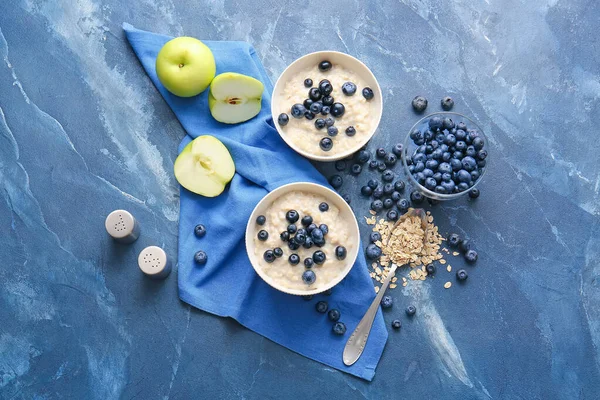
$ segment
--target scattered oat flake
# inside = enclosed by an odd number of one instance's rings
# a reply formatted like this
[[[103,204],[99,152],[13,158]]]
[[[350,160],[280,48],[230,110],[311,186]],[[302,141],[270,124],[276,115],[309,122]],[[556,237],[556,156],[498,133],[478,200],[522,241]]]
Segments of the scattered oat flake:
[[[447,281],[444,285],[444,289],[445,288],[447,289],[451,287],[452,283],[448,281],[448,283]]]
[[[403,284],[403,287],[406,287],[408,282],[403,282],[402,286]]]
[[[374,216],[375,214],[376,216],[376,212],[373,210],[369,210],[369,213]]]
[[[397,286],[397,284],[393,284],[393,283],[388,286],[392,289],[396,288]]]
[[[380,289],[380,287],[378,286],[376,286],[374,287],[375,293],[378,293]]]
[[[446,269],[447,269],[448,272],[451,272],[452,270],[452,266],[450,265],[448,265]]]
[[[442,259],[439,260],[440,264],[446,264],[446,260]]]
[[[460,253],[455,251],[451,254],[454,256],[458,256]]]
[[[392,282],[396,282],[398,278],[394,276],[391,281]]]

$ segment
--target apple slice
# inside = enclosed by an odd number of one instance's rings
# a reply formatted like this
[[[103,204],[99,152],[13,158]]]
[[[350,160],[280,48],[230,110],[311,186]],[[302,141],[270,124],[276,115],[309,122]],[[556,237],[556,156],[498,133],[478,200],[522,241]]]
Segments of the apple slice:
[[[209,97],[209,107],[212,115],[217,121],[228,124],[234,124],[246,121],[257,115],[261,109],[261,103],[264,86],[259,80],[242,74],[228,72],[220,74],[215,77],[211,83]]]
[[[187,189],[197,194],[207,197],[216,197],[224,191],[225,187],[233,178],[235,171],[235,164],[228,150],[223,143],[213,136],[207,135],[198,137],[186,146],[177,158],[174,164],[174,173],[176,178],[181,185]]]

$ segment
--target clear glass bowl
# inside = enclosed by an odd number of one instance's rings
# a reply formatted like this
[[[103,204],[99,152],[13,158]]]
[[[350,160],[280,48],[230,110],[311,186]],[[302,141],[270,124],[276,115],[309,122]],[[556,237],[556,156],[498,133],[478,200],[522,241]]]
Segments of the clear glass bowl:
[[[485,171],[489,168],[489,142],[483,131],[478,124],[469,118],[461,114],[452,112],[437,112],[428,115],[422,118],[416,123],[412,127],[408,132],[404,144],[404,151],[402,159],[404,170],[410,182],[410,184],[426,197],[437,200],[444,201],[455,199],[467,194],[469,190],[476,187],[481,181],[485,175]],[[438,116],[442,118],[450,117],[456,124],[463,122],[467,125],[467,129],[476,129],[484,140],[484,148],[488,153],[488,155],[485,160],[487,164],[482,169],[479,177],[470,188],[461,192],[446,194],[438,193],[428,189],[416,181],[416,180],[410,172],[407,162],[407,158],[415,153],[418,147],[410,137],[410,133],[417,129],[423,131],[429,129],[429,119],[434,116]]]

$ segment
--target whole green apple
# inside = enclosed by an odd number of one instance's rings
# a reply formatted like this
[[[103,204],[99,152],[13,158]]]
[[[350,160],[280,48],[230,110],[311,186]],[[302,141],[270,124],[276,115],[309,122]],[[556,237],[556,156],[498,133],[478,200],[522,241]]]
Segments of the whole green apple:
[[[207,46],[199,40],[191,37],[178,37],[167,42],[161,49],[158,54],[156,61],[156,69],[157,75],[161,83],[173,94],[182,97],[190,97],[198,95],[202,92],[209,86],[215,75],[216,71],[216,66],[213,54]]]

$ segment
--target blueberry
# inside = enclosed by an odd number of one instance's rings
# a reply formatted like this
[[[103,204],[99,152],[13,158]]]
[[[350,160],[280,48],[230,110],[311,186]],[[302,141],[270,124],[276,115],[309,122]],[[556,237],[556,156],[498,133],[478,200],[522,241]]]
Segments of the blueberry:
[[[326,256],[324,252],[320,250],[313,252],[313,256],[312,258],[315,264],[316,263],[318,265],[322,265],[325,261],[326,260]]]
[[[321,102],[318,101],[311,104],[310,109],[310,111],[314,113],[315,114],[317,114],[321,112],[323,105]]]
[[[328,313],[328,319],[332,321],[332,322],[336,322],[340,319],[341,315],[340,311],[336,309],[330,309]]]
[[[452,233],[448,238],[448,243],[450,247],[454,248],[458,247],[461,242],[461,239],[459,235],[455,233]]]
[[[430,141],[434,138],[435,134],[430,130],[429,129],[424,132],[424,136],[425,142],[429,142]]]
[[[450,164],[446,162],[443,162],[439,164],[437,171],[441,173],[442,174],[446,173],[450,173],[452,172],[452,168]]]
[[[475,171],[471,171],[471,175],[472,181],[476,181],[478,180],[480,176],[480,172],[477,170],[473,170]]]
[[[409,305],[406,309],[406,313],[408,316],[412,316],[416,314],[416,307],[412,305]]]
[[[459,128],[458,128],[455,134],[453,135],[456,137],[457,141],[463,141],[466,139],[466,135],[467,136],[465,131]]]
[[[431,160],[427,160],[425,164],[426,168],[431,170],[435,170],[437,169],[439,164],[438,161],[437,161],[433,159],[429,159]],[[433,174],[434,173],[430,174],[433,175]]]
[[[285,113],[281,113],[278,117],[278,122],[280,126],[284,126],[288,124],[289,120],[289,116]]]
[[[401,328],[401,321],[397,319],[394,319],[391,324],[392,328],[397,330]]]
[[[416,164],[420,162],[423,163],[426,161],[426,156],[422,153],[416,153],[411,158],[413,163]]]
[[[387,166],[391,167],[395,165],[397,161],[397,159],[396,155],[392,153],[388,153],[385,157],[384,161]]]
[[[391,199],[395,202],[399,201],[401,198],[401,194],[397,191],[393,191],[391,195]]]
[[[296,103],[298,104],[294,104],[291,108],[291,114],[293,117],[298,119],[303,117],[306,110],[306,109],[302,104]]]
[[[362,166],[359,164],[353,164],[351,168],[351,173],[354,175],[358,175],[360,174],[362,170]]]
[[[268,238],[268,232],[265,230],[260,230],[257,235],[258,239],[261,241],[266,241]]]
[[[478,255],[476,251],[474,250],[468,250],[464,255],[466,261],[470,263],[474,263],[477,261]]]
[[[469,189],[470,186],[466,182],[462,182],[457,185],[459,191],[461,192]]]
[[[299,215],[297,211],[295,210],[288,210],[286,213],[286,220],[291,223],[294,223],[298,221],[299,217]]]
[[[461,269],[456,272],[456,276],[459,281],[464,281],[468,278],[468,274],[466,270],[462,269]]]
[[[319,228],[323,233],[323,236],[325,236],[329,233],[329,229],[327,225],[325,224],[321,224],[320,223]]]
[[[272,250],[268,250],[264,252],[263,256],[264,260],[270,263],[274,262],[274,261],[276,257],[273,251]]]
[[[465,156],[461,161],[464,170],[469,171],[469,172],[475,170],[477,167],[477,163],[475,159],[471,156]]]
[[[364,196],[369,197],[373,193],[373,189],[371,189],[368,185],[367,187],[366,185],[361,188],[361,194]]]
[[[308,257],[304,259],[304,264],[306,268],[312,268],[314,264],[314,260],[312,258]]]
[[[288,258],[288,262],[292,265],[297,265],[300,261],[300,257],[297,255],[299,254],[292,253]]]
[[[287,232],[291,235],[295,234],[297,231],[297,226],[294,224],[289,224],[287,228]]]
[[[302,217],[301,222],[301,224],[305,227],[309,226],[313,221],[313,218],[311,216],[305,215],[307,216]]]
[[[412,106],[415,111],[419,113],[423,112],[427,107],[428,103],[427,99],[425,97],[421,96],[416,96],[412,101]]]
[[[386,295],[382,298],[381,303],[381,305],[383,309],[388,309],[392,307],[393,305],[393,300],[391,296],[387,295]]]
[[[394,191],[394,185],[391,183],[385,183],[383,187],[383,191],[384,195],[391,195]]]
[[[475,146],[469,145],[471,146],[468,146],[465,152],[466,155],[472,157],[476,157],[477,153],[477,150],[473,147]]]
[[[471,176],[469,172],[463,169],[462,169],[457,172],[457,177],[459,182],[464,182],[469,183],[467,182],[471,181]]]
[[[330,296],[332,293],[332,289],[329,289],[325,291],[321,294],[328,296]]]
[[[317,312],[321,313],[323,314],[327,312],[328,308],[328,303],[324,301],[321,301],[317,302],[315,307]]]
[[[346,333],[346,325],[342,322],[337,322],[333,325],[332,330],[334,334],[342,336],[343,335]]]
[[[488,154],[489,153],[485,150],[479,150],[476,154],[476,158],[479,160],[485,160]]]
[[[404,213],[410,208],[410,204],[408,200],[406,199],[402,199],[397,202],[397,206],[400,212]]]
[[[196,237],[201,238],[205,236],[207,231],[204,225],[202,224],[197,224],[194,229],[194,233]],[[256,220],[257,224],[262,225],[266,222],[266,218],[262,215],[256,218]]]
[[[289,240],[290,236],[288,232],[286,231],[285,231],[280,234],[280,238],[283,242],[287,242]]]
[[[393,207],[394,203],[394,201],[390,198],[388,198],[383,201],[383,205],[385,209],[389,209]]]
[[[369,163],[369,169],[376,169],[378,167],[379,163],[377,160],[370,160]]]
[[[318,64],[318,67],[320,71],[327,71],[331,69],[332,68],[332,64],[330,61],[326,60],[322,61]]]
[[[308,93],[309,99],[315,102],[321,99],[322,95],[322,94],[318,88],[311,88]]]
[[[363,96],[366,100],[370,100],[373,99],[374,95],[374,93],[372,89],[368,87],[366,87],[362,90],[362,94]]]
[[[464,159],[464,155],[462,151],[459,151],[457,150],[452,153],[452,157],[453,159],[462,160],[463,157]],[[451,148],[455,148],[454,146]]]
[[[329,136],[336,136],[338,133],[338,128],[334,126],[330,126],[327,128],[327,132]]]
[[[328,116],[325,120],[327,128],[328,127],[333,126],[335,122],[335,120],[333,118],[329,117]]]
[[[372,202],[370,207],[373,211],[378,212],[382,210],[383,208],[383,203],[381,200],[377,199]]]
[[[391,221],[395,221],[398,220],[399,216],[398,211],[392,209],[387,212],[387,219]]]
[[[329,95],[322,97],[321,101],[322,101],[324,107],[327,107],[327,113],[330,113],[331,111],[331,106],[332,106],[334,102],[334,98],[330,95]],[[322,111],[323,113],[323,110]]]
[[[399,158],[402,156],[403,149],[403,145],[399,143],[393,147],[392,152],[394,154]]]
[[[473,147],[477,150],[481,150],[484,146],[484,142],[483,138],[479,137],[475,137],[472,141],[472,143]]]
[[[307,77],[304,81],[304,85],[307,89],[308,88],[312,87],[313,83],[312,79],[308,78]]]
[[[443,110],[448,111],[452,109],[454,105],[454,101],[451,97],[447,96],[441,100],[441,106]]]
[[[313,101],[312,100],[307,98],[307,99],[304,100],[303,104],[306,110],[309,110],[311,105],[313,104]]]
[[[307,270],[303,272],[302,277],[303,282],[309,285],[313,284],[316,280],[316,276],[314,272],[310,270]]]
[[[441,174],[439,171],[435,173],[434,174],[432,177],[436,180],[436,182],[440,183],[442,180],[442,172]]]
[[[315,124],[315,128],[319,130],[325,127],[326,126],[325,121],[325,120],[321,118],[317,118],[315,121],[314,126]]]
[[[444,162],[449,162],[452,157],[452,154],[449,152],[443,152],[442,155],[441,160]]]
[[[369,239],[371,243],[374,243],[382,239],[381,234],[378,232],[374,232],[376,231],[372,232],[371,232],[369,236]]]
[[[410,198],[412,202],[416,203],[420,203],[422,202],[424,198],[422,194],[419,192],[415,190],[413,190],[410,195]]]
[[[345,131],[346,135],[350,137],[354,136],[356,133],[356,131],[354,127],[352,126],[348,126]]]
[[[457,139],[455,135],[451,134],[447,134],[444,138],[443,143],[447,145],[448,146],[453,146],[457,143]]]
[[[194,254],[194,260],[196,264],[200,265],[204,265],[207,263],[208,257],[206,253],[204,251],[200,250]]]
[[[416,162],[414,166],[414,172],[417,173],[417,172],[421,172],[425,169],[425,165],[424,162]]]
[[[459,244],[459,250],[465,253],[471,250],[472,244],[470,240],[466,239],[463,239]]]
[[[325,115],[329,114],[330,110],[330,107],[326,105],[322,105],[324,106],[321,109],[321,115],[325,116]],[[329,97],[328,95],[326,98],[322,99],[322,102],[324,102],[327,97]]]
[[[385,182],[392,182],[395,177],[395,175],[393,171],[388,169],[389,170],[385,170],[382,174],[382,180]]]
[[[386,156],[387,155],[387,151],[383,148],[379,148],[376,150],[376,154],[377,158],[384,159]]]
[[[312,238],[308,236],[306,236],[304,243],[301,245],[306,249],[310,249],[314,244],[314,242]]]
[[[304,115],[306,119],[311,120],[315,118],[315,114],[313,112],[309,111],[305,111]]]
[[[480,168],[482,168],[486,166],[486,161],[484,160],[478,160],[477,162],[477,166]]]
[[[326,79],[324,79],[319,82],[318,89],[322,96],[326,96],[330,95],[333,90],[333,87],[330,81]]]
[[[324,202],[323,202],[319,204],[319,209],[321,212],[325,212],[329,210],[329,206],[328,203]]]
[[[428,274],[429,275],[434,275],[436,271],[434,264],[430,264],[426,265],[426,271]]]
[[[386,164],[382,161],[378,161],[378,165],[377,167],[378,171],[382,172],[386,170],[387,168]]]
[[[418,172],[414,174],[414,176],[415,180],[420,184],[424,184],[425,179],[426,179],[425,175],[421,172]]]
[[[425,180],[425,187],[430,190],[435,190],[437,185],[437,184],[436,180],[430,177]]]
[[[450,180],[451,181],[446,181],[442,182],[441,186],[444,188],[446,194],[447,193],[453,193],[455,189],[456,186],[454,182]]]
[[[464,122],[460,122],[456,124],[456,128],[459,130],[467,131],[467,127],[465,123]]]
[[[451,129],[455,128],[455,124],[453,120],[451,118],[447,117],[443,119],[443,121],[442,125],[443,129],[451,130]]]
[[[357,153],[356,154],[355,159],[358,163],[363,164],[369,161],[371,155],[370,152],[369,152],[365,150],[361,150]]]
[[[455,147],[457,150],[458,151],[463,152],[465,151],[467,147],[467,143],[464,141],[459,140],[459,141],[456,142]]]
[[[376,189],[379,185],[380,184],[378,180],[376,179],[370,179],[367,184],[371,189]]]
[[[335,102],[331,107],[331,108],[330,112],[333,117],[339,118],[343,116],[345,112],[345,106],[341,103]]]
[[[479,197],[480,193],[480,191],[476,188],[472,188],[469,192],[468,194],[470,198],[475,199]]]
[[[381,255],[382,253],[381,248],[374,244],[370,244],[367,246],[366,253],[366,257],[370,260],[374,260],[378,259]]]
[[[430,129],[436,131],[442,128],[442,126],[443,122],[441,117],[437,116],[434,116],[430,118],[428,123]]]
[[[339,160],[335,162],[335,169],[340,172],[345,170],[347,166],[347,162],[344,160]]]
[[[354,95],[357,89],[356,85],[354,83],[350,82],[345,82],[342,86],[342,91],[345,95],[350,96]]]
[[[346,258],[347,252],[346,248],[343,246],[337,246],[335,250],[335,254],[337,259],[339,260],[343,260]]]
[[[457,171],[461,169],[462,169],[462,165],[461,160],[456,158],[452,158],[450,161],[450,165],[452,169],[452,171]]]
[[[275,257],[279,258],[283,256],[283,250],[279,247],[273,249],[273,254],[274,252]]]
[[[315,240],[313,238],[314,244],[318,247],[323,247],[325,244],[325,239]]]
[[[403,192],[405,188],[405,184],[404,181],[400,180],[399,180],[394,183],[394,189],[399,192],[401,193]]]
[[[379,186],[377,188],[373,190],[373,192],[372,196],[376,199],[378,199],[382,197],[383,195],[383,187]]]
[[[324,237],[324,235],[320,228],[316,228],[311,231],[311,236],[313,240],[318,241],[322,240]]]
[[[330,151],[333,146],[333,144],[332,140],[328,137],[324,137],[320,140],[319,144],[320,148],[324,151]]]

